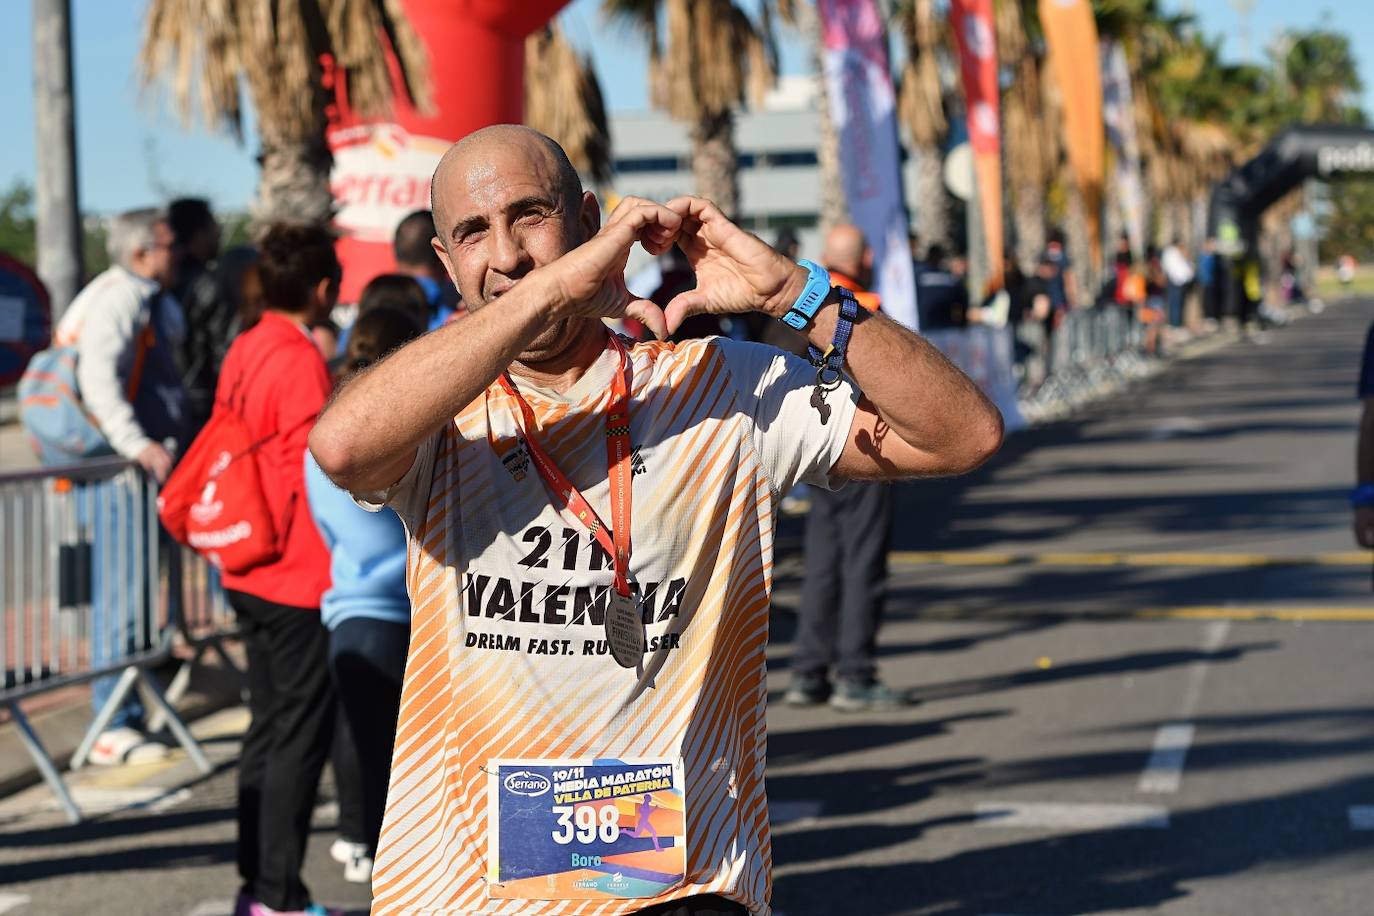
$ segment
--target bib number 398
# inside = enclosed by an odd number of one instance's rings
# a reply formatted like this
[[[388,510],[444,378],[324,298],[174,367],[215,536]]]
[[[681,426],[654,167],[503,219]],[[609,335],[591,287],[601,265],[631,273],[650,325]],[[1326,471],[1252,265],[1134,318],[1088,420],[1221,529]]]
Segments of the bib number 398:
[[[599,840],[604,843],[611,844],[616,842],[620,836],[619,815],[616,806],[603,806],[599,808],[556,805],[550,809],[557,817],[558,828],[551,833],[555,844],[566,845],[573,843],[574,839],[580,844],[590,844]]]
[[[655,897],[684,883],[687,853],[684,771],[681,759],[643,758],[622,760],[599,758],[595,759],[559,759],[489,760],[483,768],[487,775],[487,889],[492,898],[543,900],[606,900]]]

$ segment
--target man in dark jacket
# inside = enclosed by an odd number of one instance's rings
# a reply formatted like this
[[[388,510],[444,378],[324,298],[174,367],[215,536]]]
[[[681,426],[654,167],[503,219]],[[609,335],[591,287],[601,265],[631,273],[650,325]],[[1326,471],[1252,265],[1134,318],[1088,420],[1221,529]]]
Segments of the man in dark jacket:
[[[177,355],[187,394],[193,433],[205,425],[210,415],[220,368],[229,346],[236,311],[231,298],[225,292],[212,265],[219,255],[221,231],[207,201],[199,198],[181,198],[169,204],[168,217],[179,255],[178,281],[172,292],[181,304],[188,330]]]
[[[899,707],[905,699],[878,680],[875,659],[876,638],[885,603],[891,520],[891,483],[884,481],[851,480],[838,490],[809,487],[811,503],[805,534],[806,562],[795,649],[791,663],[792,683],[784,698],[791,705],[808,706],[826,702],[842,712]],[[860,229],[844,224],[834,227],[827,236],[822,259],[833,284],[851,289],[860,305],[872,313],[880,310],[880,298],[865,288],[871,274],[872,254]]]

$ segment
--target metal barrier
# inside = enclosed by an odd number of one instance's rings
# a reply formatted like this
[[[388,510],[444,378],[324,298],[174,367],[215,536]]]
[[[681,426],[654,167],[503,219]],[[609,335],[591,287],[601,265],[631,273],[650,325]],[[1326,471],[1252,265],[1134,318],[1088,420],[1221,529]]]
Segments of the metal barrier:
[[[1029,392],[1024,402],[1028,413],[1039,417],[1059,410],[1076,408],[1099,397],[1128,380],[1148,374],[1151,364],[1142,351],[1143,329],[1131,311],[1112,304],[1101,304],[1069,311],[1045,343],[1049,352],[1043,355],[1049,370],[1042,383]]]
[[[7,707],[38,769],[73,824],[82,817],[54,763],[20,707],[19,701],[59,688],[96,681],[92,693],[106,696],[70,763],[74,770],[83,764],[96,740],[135,688],[157,717],[148,724],[165,725],[202,773],[209,773],[210,764],[171,704],[185,691],[190,664],[211,647],[229,661],[219,643],[233,632],[222,603],[209,586],[209,572],[197,556],[184,563],[182,550],[159,532],[156,510],[156,488],[135,464],[112,457],[59,468],[0,473],[0,677],[0,705]],[[165,693],[148,669],[169,660],[178,636],[196,652]]]

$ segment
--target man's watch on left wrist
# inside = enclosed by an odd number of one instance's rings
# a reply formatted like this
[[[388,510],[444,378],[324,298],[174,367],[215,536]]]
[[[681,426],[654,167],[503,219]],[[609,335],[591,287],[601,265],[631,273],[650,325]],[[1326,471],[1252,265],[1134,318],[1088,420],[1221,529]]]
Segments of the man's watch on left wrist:
[[[780,318],[788,326],[803,333],[830,296],[831,282],[829,273],[825,268],[809,260],[801,259],[796,263],[807,270],[808,274],[804,287],[790,307]]]

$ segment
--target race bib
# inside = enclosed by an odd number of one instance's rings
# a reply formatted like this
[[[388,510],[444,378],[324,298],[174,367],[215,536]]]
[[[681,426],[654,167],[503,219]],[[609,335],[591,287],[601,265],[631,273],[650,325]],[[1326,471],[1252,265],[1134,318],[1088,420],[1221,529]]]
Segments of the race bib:
[[[589,759],[493,760],[488,762],[488,888],[491,897],[529,899],[601,899],[654,897],[684,882],[686,846],[682,760],[656,759]]]

